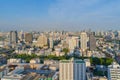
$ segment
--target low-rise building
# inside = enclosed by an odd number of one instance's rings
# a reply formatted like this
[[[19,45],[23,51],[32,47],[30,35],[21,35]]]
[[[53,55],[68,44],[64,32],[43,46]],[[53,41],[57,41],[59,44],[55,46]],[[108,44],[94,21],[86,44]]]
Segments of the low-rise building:
[[[40,63],[40,59],[36,58],[35,59],[31,59],[30,62],[30,64],[39,64]]]
[[[12,58],[7,60],[7,64],[14,63],[21,63],[22,61],[23,60],[19,59]]]

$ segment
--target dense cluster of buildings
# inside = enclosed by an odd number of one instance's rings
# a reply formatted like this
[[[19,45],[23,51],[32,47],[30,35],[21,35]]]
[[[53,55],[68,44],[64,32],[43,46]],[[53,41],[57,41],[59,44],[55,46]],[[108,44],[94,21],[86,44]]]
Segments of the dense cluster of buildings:
[[[0,79],[3,80],[119,80],[120,78],[120,64],[120,31],[111,31],[101,32],[103,31],[98,32],[84,31],[78,32],[74,32],[60,31],[62,32],[57,31],[51,32],[53,31],[47,32],[25,32],[21,31],[19,32],[15,31],[11,31],[9,32],[0,32]],[[42,64],[41,62],[42,59],[38,58],[34,58],[26,62],[26,60],[21,58],[15,58],[14,55],[21,55],[19,54],[33,55],[33,54],[37,56],[55,56],[59,57],[64,56],[68,56],[72,58],[64,60],[44,59],[43,62]],[[90,58],[97,58],[104,59],[109,58],[114,60],[114,62],[108,66],[100,64],[92,64]],[[74,57],[77,56],[77,58]]]

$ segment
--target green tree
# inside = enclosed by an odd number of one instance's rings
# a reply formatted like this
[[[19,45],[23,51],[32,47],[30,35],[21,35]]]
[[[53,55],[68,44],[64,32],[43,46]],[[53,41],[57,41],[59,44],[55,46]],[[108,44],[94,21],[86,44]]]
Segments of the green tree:
[[[69,51],[69,49],[68,48],[64,48],[63,51],[63,53],[64,51],[66,56]]]

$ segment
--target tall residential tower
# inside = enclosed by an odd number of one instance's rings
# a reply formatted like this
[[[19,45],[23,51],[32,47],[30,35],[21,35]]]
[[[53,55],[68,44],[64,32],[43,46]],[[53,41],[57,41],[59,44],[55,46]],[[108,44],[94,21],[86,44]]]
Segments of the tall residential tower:
[[[59,75],[59,80],[86,80],[86,69],[85,62],[82,60],[74,60],[74,58],[70,59],[72,60],[61,60],[59,64],[59,70],[60,68],[59,72],[60,76]]]
[[[10,31],[10,43],[12,44],[16,44],[18,40],[18,36],[17,31]]]
[[[89,49],[91,50],[95,50],[96,46],[96,40],[94,35],[92,34],[90,34],[89,37]]]
[[[82,32],[80,36],[81,39],[80,40],[81,46],[81,50],[84,51],[87,49],[87,44],[88,40],[87,33],[86,32]]]

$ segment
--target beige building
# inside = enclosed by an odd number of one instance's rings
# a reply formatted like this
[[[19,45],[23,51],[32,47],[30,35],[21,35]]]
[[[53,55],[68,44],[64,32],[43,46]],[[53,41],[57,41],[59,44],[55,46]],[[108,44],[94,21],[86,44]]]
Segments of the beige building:
[[[100,77],[99,80],[109,80],[105,77]]]
[[[85,59],[84,62],[85,60],[86,67],[90,67],[91,66],[90,59]]]
[[[31,59],[30,62],[30,64],[39,64],[40,63],[40,59],[38,58],[34,58],[36,59]]]
[[[84,51],[87,49],[87,43],[88,39],[87,34],[86,32],[82,32],[80,36],[81,40],[80,38],[81,48],[81,50]]]
[[[74,50],[77,46],[79,49],[79,37],[69,37],[68,42],[70,51],[71,50]]]
[[[38,38],[36,46],[39,47],[49,46],[48,45],[48,38],[44,35],[40,35],[42,36],[38,36],[40,37]]]
[[[91,51],[87,51],[86,55],[87,57],[91,57],[92,56],[92,52]]]
[[[91,77],[93,78],[88,80],[109,80],[105,77]]]

